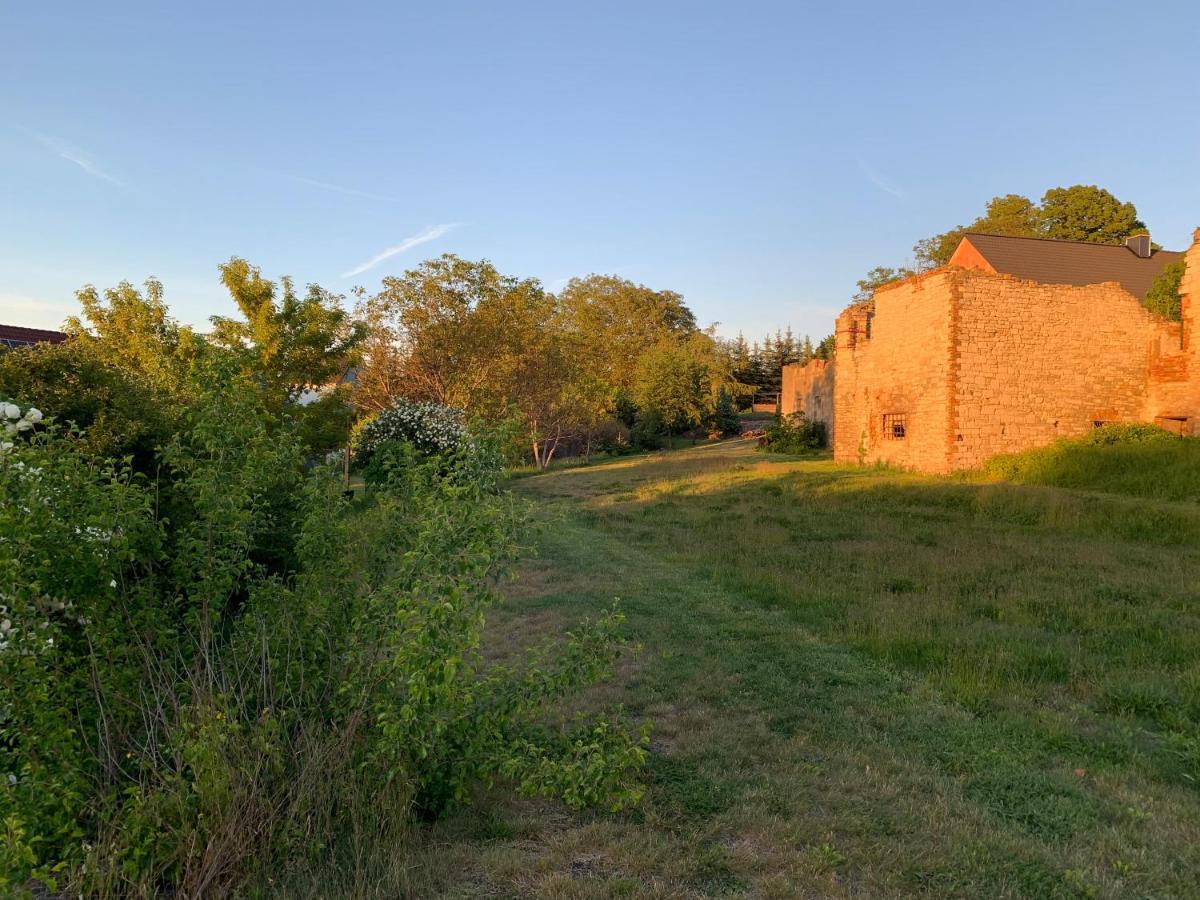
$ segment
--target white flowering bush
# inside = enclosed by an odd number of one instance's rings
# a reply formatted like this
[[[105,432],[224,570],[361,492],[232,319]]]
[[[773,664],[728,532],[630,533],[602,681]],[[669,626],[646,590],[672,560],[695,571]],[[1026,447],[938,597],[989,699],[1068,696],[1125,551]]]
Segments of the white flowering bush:
[[[23,410],[16,403],[0,400],[0,452],[12,449],[16,436],[31,431],[37,425],[43,421],[43,413],[35,407],[30,406]]]
[[[464,411],[432,402],[412,401],[400,397],[388,408],[367,420],[358,429],[354,439],[355,456],[360,465],[366,465],[381,444],[389,442],[407,443],[425,455],[443,454],[450,455],[463,450],[472,442]]]
[[[354,459],[369,484],[376,485],[403,478],[412,467],[425,461],[433,461],[443,477],[452,480],[494,489],[504,465],[503,434],[467,424],[463,411],[431,402],[411,401],[400,397],[392,406],[364,422],[357,431],[354,442]]]

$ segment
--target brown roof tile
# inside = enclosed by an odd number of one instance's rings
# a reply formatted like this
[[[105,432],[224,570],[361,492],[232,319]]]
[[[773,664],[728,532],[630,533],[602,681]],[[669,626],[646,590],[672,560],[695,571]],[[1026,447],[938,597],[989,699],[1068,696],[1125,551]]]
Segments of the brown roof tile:
[[[1184,257],[1182,252],[1157,250],[1148,258],[1139,257],[1125,245],[1098,244],[1072,241],[968,233],[963,236],[998,272],[1024,279],[1047,283],[1085,285],[1118,281],[1126,291],[1143,300],[1154,280],[1168,264]]]
[[[67,337],[64,333],[57,331],[0,324],[0,348],[21,346],[43,342],[56,343],[64,341]]]

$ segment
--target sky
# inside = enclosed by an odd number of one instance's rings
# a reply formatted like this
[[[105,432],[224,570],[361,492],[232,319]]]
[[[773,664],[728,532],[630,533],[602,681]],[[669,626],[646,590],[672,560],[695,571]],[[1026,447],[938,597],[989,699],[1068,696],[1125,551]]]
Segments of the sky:
[[[217,264],[238,254],[273,277],[287,274],[350,296],[441,252],[491,260],[501,271],[560,289],[570,277],[603,272],[682,294],[701,322],[752,338],[785,326],[820,339],[870,267],[910,263],[914,241],[974,219],[991,196],[1016,192],[1036,198],[1053,185],[1098,184],[1134,203],[1158,243],[1183,250],[1200,222],[1200,69],[1196,55],[1197,11],[1187,2],[889,3],[522,2],[40,3],[0,0],[0,322],[52,328],[76,311],[75,290],[159,277],[175,317],[194,326],[234,309],[218,281]]]

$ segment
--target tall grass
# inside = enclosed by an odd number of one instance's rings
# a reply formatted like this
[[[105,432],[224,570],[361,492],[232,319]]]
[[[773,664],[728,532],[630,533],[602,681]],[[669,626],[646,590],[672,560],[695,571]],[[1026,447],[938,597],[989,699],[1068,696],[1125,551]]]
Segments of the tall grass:
[[[1107,492],[1154,499],[1181,501],[1200,501],[1200,438],[1180,438],[1150,424],[1107,425],[1082,438],[1064,439],[1048,446],[996,457],[986,463],[982,470],[986,477],[1022,484],[1032,484]]]

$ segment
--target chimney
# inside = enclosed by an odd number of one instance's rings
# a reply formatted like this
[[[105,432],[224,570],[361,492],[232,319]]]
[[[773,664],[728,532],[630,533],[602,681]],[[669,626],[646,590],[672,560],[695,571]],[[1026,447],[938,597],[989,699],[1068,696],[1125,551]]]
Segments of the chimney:
[[[1127,247],[1140,258],[1149,258],[1151,255],[1151,239],[1149,233],[1143,233],[1128,237],[1125,243]]]

